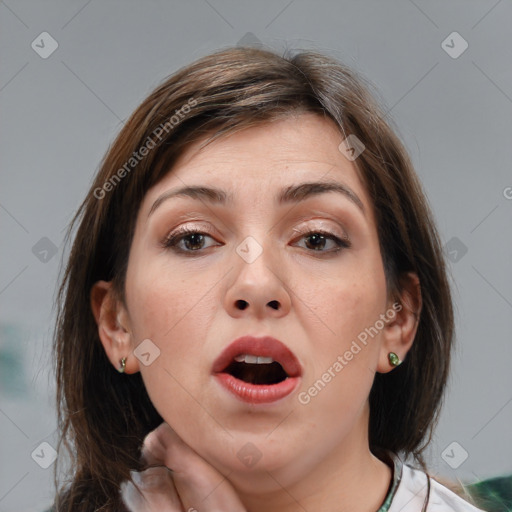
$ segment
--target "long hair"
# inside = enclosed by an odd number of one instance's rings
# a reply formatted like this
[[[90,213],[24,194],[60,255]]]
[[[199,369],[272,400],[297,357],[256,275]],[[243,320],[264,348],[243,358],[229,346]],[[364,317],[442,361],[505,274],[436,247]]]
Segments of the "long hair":
[[[56,499],[57,511],[125,510],[119,498],[119,484],[130,477],[129,470],[140,469],[139,457],[143,437],[163,421],[151,403],[139,373],[131,375],[119,374],[111,365],[102,347],[90,303],[90,290],[97,280],[112,281],[116,296],[124,303],[124,287],[128,257],[139,207],[148,189],[163,178],[186,147],[196,141],[210,142],[230,133],[303,112],[312,112],[334,121],[344,137],[353,133],[366,147],[354,163],[371,199],[377,221],[377,230],[389,294],[400,296],[402,274],[411,271],[419,276],[423,302],[415,341],[403,364],[391,373],[377,374],[370,394],[369,447],[375,452],[389,450],[413,456],[423,466],[422,453],[436,423],[448,374],[453,333],[452,304],[441,245],[432,216],[409,157],[371,92],[369,83],[336,60],[313,51],[282,56],[262,49],[231,48],[206,56],[170,76],[150,94],[132,114],[105,155],[92,186],[69,226],[66,241],[74,238],[58,294],[54,349],[56,370],[58,418],[62,446],[68,447],[70,472]]]

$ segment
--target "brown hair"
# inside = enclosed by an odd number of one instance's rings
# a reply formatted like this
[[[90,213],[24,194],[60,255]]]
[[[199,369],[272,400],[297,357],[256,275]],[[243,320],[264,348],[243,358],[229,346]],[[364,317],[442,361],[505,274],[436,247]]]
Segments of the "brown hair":
[[[403,364],[388,374],[377,374],[370,394],[370,448],[375,452],[383,449],[412,455],[423,466],[422,452],[429,440],[437,418],[448,374],[453,331],[452,304],[440,242],[429,209],[407,153],[369,91],[371,85],[334,59],[312,51],[283,57],[262,49],[232,48],[206,56],[169,77],[146,98],[129,119],[106,154],[92,186],[69,227],[67,241],[78,226],[57,298],[58,312],[54,345],[56,365],[58,417],[62,443],[69,449],[71,470],[69,482],[61,488],[56,505],[58,511],[125,510],[119,499],[119,484],[129,478],[129,469],[141,469],[139,459],[142,438],[163,421],[151,403],[139,373],[128,375],[117,373],[104,352],[90,305],[90,290],[97,280],[113,280],[115,293],[123,302],[126,268],[138,210],[146,192],[164,176],[189,143],[202,139],[210,141],[234,131],[303,112],[312,112],[334,121],[344,135],[354,134],[366,147],[355,163],[373,203],[389,294],[399,296],[401,276],[407,271],[417,272],[422,290],[422,308],[415,341]]]

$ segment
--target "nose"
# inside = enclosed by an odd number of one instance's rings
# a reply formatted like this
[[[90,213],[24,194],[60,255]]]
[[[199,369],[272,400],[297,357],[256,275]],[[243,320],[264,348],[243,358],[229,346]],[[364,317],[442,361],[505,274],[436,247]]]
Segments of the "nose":
[[[291,299],[289,291],[286,285],[286,274],[278,253],[267,247],[261,253],[254,261],[245,259],[235,253],[233,270],[229,273],[230,277],[235,273],[234,280],[230,283],[225,296],[225,309],[233,317],[251,316],[260,320],[267,317],[279,317],[284,316],[289,312],[291,305]]]

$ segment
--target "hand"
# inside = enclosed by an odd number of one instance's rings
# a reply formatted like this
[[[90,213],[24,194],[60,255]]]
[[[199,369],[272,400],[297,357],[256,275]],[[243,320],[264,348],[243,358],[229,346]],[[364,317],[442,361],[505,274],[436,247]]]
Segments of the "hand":
[[[222,474],[216,470],[180,439],[168,424],[164,422],[145,437],[142,450],[142,459],[150,467],[142,472],[132,472],[132,476],[140,491],[129,481],[121,483],[121,494],[123,501],[131,512],[247,512],[231,485]]]

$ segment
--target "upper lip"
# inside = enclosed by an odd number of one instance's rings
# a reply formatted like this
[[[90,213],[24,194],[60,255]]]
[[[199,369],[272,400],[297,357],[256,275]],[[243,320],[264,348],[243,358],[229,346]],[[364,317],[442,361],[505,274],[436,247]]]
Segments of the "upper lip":
[[[246,335],[235,340],[227,346],[217,358],[214,363],[212,369],[213,373],[219,373],[224,371],[233,361],[235,357],[244,354],[267,357],[272,357],[272,359],[280,364],[289,377],[297,377],[301,375],[302,369],[300,364],[297,358],[289,348],[282,342],[270,336],[255,337],[250,335]]]

